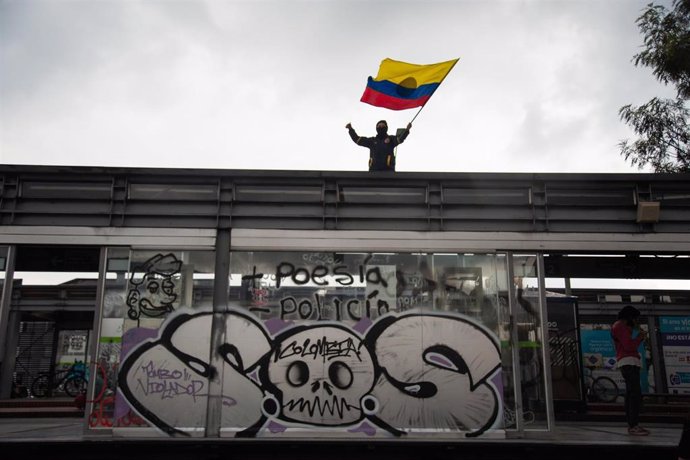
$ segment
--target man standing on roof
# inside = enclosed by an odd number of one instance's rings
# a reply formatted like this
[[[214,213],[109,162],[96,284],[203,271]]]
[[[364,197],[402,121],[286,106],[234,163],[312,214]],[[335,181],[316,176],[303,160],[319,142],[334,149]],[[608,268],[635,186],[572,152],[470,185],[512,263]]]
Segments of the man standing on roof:
[[[346,126],[353,141],[358,145],[369,148],[370,153],[369,164],[369,171],[395,171],[395,147],[403,142],[409,134],[412,123],[408,124],[406,129],[401,132],[399,136],[387,135],[388,126],[386,120],[381,120],[376,125],[377,136],[373,137],[359,137],[350,122]]]

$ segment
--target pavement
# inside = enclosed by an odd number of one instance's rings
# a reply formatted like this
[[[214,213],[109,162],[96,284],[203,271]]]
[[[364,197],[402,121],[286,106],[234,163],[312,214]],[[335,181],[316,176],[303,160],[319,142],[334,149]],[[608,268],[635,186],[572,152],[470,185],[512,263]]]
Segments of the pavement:
[[[589,422],[560,422],[550,431],[530,431],[520,438],[497,439],[432,437],[425,438],[371,439],[352,440],[322,438],[298,439],[173,438],[166,437],[128,438],[85,432],[83,418],[62,418],[0,418],[0,460],[26,460],[40,456],[51,460],[108,459],[128,460],[141,459],[239,459],[304,460],[377,459],[414,460],[489,459],[555,459],[559,460],[582,459],[632,460],[639,459],[653,460],[678,459],[677,447],[682,433],[682,424],[654,423],[644,425],[652,432],[648,437],[630,436],[624,424]]]

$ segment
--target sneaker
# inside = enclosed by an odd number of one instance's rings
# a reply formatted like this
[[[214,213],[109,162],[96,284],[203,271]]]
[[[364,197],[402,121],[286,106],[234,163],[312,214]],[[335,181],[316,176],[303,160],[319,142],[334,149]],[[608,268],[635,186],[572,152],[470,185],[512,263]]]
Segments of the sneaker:
[[[635,427],[631,427],[627,430],[630,435],[639,436],[646,436],[650,434],[651,433],[647,430],[639,426],[633,426]]]

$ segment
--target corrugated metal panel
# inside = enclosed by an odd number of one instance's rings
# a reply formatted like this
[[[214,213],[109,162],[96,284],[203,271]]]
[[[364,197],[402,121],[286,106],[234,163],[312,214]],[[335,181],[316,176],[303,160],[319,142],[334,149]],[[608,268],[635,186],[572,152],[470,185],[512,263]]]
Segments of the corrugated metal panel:
[[[0,225],[25,226],[137,227],[190,229],[243,228],[324,230],[480,231],[546,232],[690,233],[690,174],[598,174],[380,173],[297,171],[245,171],[50,167],[5,165],[0,168]],[[638,202],[659,200],[661,210],[658,222],[638,223],[636,219]]]

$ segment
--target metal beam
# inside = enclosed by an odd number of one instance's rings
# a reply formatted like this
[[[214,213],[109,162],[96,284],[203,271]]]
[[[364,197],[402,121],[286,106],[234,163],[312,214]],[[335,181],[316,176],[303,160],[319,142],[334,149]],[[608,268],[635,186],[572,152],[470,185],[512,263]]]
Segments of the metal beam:
[[[5,165],[0,168],[0,226],[115,228],[204,229],[231,228],[439,231],[489,231],[524,232],[542,235],[552,233],[612,233],[617,234],[690,233],[690,174],[628,174],[404,173],[388,174],[328,171],[240,171],[172,169],[51,167]],[[637,222],[638,204],[651,201],[659,204],[659,221]],[[26,240],[0,239],[0,244],[37,244]],[[128,244],[112,240],[106,243],[96,242],[87,244]],[[71,244],[63,239],[59,244]]]
[[[654,233],[634,234],[596,233],[587,234],[572,233],[486,232],[453,232],[449,231],[429,232],[345,230],[330,231],[259,229],[235,229],[233,231],[233,250],[268,250],[363,251],[375,250],[393,252],[441,252],[511,250],[520,251],[577,252],[592,251],[627,253],[635,251],[655,253],[690,254],[690,233],[658,234]],[[547,277],[551,276],[547,270]]]

